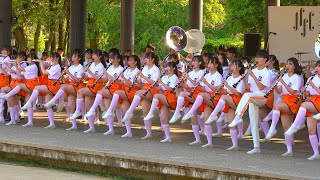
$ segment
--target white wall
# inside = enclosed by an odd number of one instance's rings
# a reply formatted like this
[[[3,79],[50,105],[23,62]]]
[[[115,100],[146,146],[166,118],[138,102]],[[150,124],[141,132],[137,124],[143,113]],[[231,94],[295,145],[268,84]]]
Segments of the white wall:
[[[302,61],[319,60],[315,53],[315,48],[314,48],[316,40],[320,31],[320,7],[316,6],[292,6],[288,7],[284,6],[283,7],[279,7],[269,7],[269,32],[274,32],[278,34],[274,35],[272,33],[269,37],[269,50],[270,54],[276,55],[280,62],[285,62],[288,58],[293,57],[299,58],[294,52],[311,52],[308,54],[302,55]],[[296,21],[298,21],[298,25],[296,28]],[[301,19],[302,24],[303,25],[299,24]]]

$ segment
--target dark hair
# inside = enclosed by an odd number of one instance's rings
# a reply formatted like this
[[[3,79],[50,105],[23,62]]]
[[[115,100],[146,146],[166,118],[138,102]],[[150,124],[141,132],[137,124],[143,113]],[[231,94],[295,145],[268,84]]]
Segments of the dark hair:
[[[80,49],[76,49],[74,50],[72,55],[76,55],[79,59],[80,57],[80,59],[79,63],[83,65],[84,59],[83,61],[81,50]]]
[[[218,50],[219,51],[224,51],[225,53],[226,49],[226,46],[224,45],[219,45]]]
[[[26,59],[26,53],[22,51],[17,54],[17,59],[18,57],[22,58],[23,61],[27,60]]]
[[[233,47],[229,48],[228,48],[227,52],[231,53],[236,55],[237,53],[237,49]]]
[[[263,50],[258,50],[256,54],[256,57],[265,58],[265,59],[269,59],[269,55],[267,51]]]
[[[36,54],[35,53],[31,53],[30,55],[29,53],[26,59],[30,58],[33,59],[31,60],[36,59]],[[38,70],[38,76],[41,76],[41,72],[40,74],[41,69],[39,65],[39,62],[35,62],[33,63],[37,66]],[[18,56],[21,56],[19,55],[26,57],[25,54],[24,52],[24,54],[20,53],[19,54]]]
[[[195,59],[200,62],[201,62],[200,67],[198,68],[203,69],[205,69],[204,61],[202,56],[201,55],[197,55],[192,58]],[[210,59],[210,58],[209,57],[209,59]]]
[[[109,55],[113,58],[118,58],[120,60],[119,63],[122,67],[124,66],[123,61],[123,60],[122,56],[118,53],[113,52]]]
[[[318,61],[317,61],[315,65],[316,67],[320,67],[320,60]]]
[[[141,63],[140,58],[136,55],[132,55],[130,56],[129,57],[129,58],[133,58],[136,63],[137,68],[140,69],[141,67]]]
[[[56,50],[59,51],[63,51],[63,48],[60,47]]]
[[[105,57],[101,50],[97,50],[99,49],[96,50],[92,53],[98,55],[96,56],[101,56],[100,61],[106,69],[107,66],[106,65]]]
[[[168,59],[174,59],[177,61],[174,63],[179,64],[179,60],[177,55],[175,54],[170,54],[168,57]]]
[[[42,51],[42,56],[49,56],[48,52],[44,51],[43,53]]]
[[[57,52],[53,52],[55,53],[52,53],[52,58],[58,58],[58,62],[61,67],[62,59],[61,61],[61,57]],[[61,68],[61,70],[62,70],[62,69]]]
[[[178,76],[178,71],[177,66],[175,62],[169,62],[165,65],[172,68],[174,68],[174,74]]]
[[[223,73],[223,69],[221,63],[218,58],[213,56],[209,56],[209,62],[211,62],[213,64],[218,64],[217,70],[222,76]]]
[[[86,49],[85,53],[89,53],[92,54],[93,52],[93,50],[89,48],[87,49]]]
[[[120,54],[120,53],[119,49],[115,48],[111,48],[108,52],[108,54],[112,53],[116,53]]]
[[[299,63],[298,59],[294,58],[296,57],[292,57],[288,59],[287,62],[292,62],[293,63],[295,67],[294,72],[296,74],[301,75],[302,69],[302,68]]]
[[[219,54],[219,56],[222,56],[223,62],[222,61],[222,66],[228,66],[229,64],[227,59],[226,54]]]
[[[154,59],[154,63],[158,68],[159,66],[159,59],[157,55],[153,52],[148,52],[150,53],[146,53],[145,58],[146,58]]]
[[[129,49],[124,52],[126,53],[130,53],[131,56],[132,54],[132,50],[129,50]]]
[[[245,70],[245,68],[241,60],[236,60],[231,63],[239,67],[240,67],[239,74],[240,72],[240,75],[244,74]]]
[[[280,70],[280,66],[279,61],[276,57],[275,55],[269,55],[269,61],[270,59],[274,61],[274,68],[279,71]]]

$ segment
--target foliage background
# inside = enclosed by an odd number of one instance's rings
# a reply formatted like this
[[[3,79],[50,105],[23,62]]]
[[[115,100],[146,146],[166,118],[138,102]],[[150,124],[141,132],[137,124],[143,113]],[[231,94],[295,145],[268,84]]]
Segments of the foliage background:
[[[18,17],[18,21],[13,27],[13,31],[20,49],[31,48],[35,48],[37,52],[47,51],[52,52],[61,47],[65,49],[69,49],[69,27],[70,19],[69,14],[70,0],[13,0],[13,10],[14,16]],[[243,34],[248,33],[260,33],[264,38],[265,6],[265,0],[203,0],[204,4],[204,8],[203,31],[206,37],[206,43],[204,49],[214,53],[220,44],[224,44],[228,47],[233,46],[238,48],[241,56],[243,45]],[[174,26],[179,26],[188,30],[188,23],[189,9],[188,4],[189,0],[135,0],[135,53],[139,53],[143,52],[147,43],[152,43],[162,58],[168,50],[165,41],[165,34],[169,27]],[[120,48],[120,0],[87,0],[86,33],[86,47],[97,49],[107,50],[113,47]],[[281,6],[298,6],[303,5],[316,6],[320,4],[319,0],[281,0]]]

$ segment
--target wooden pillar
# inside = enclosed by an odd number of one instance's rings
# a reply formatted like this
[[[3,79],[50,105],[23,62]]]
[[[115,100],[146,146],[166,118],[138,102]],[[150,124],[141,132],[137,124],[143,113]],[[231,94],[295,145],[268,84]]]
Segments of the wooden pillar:
[[[198,29],[202,31],[203,17],[203,0],[189,0],[189,29]]]
[[[131,50],[133,53],[134,51],[134,34],[135,30],[134,19],[135,13],[134,15],[135,7],[135,0],[121,0],[121,13],[120,36],[120,50],[122,54],[124,54],[126,50]]]
[[[268,6],[280,6],[280,0],[265,0],[266,7],[265,10],[266,11],[265,14],[266,15],[265,18],[266,19],[265,22],[265,26],[264,41],[264,45],[265,49],[266,49],[268,42],[269,36],[268,32],[269,33],[268,17]]]
[[[5,46],[11,46],[11,33],[12,21],[11,23],[12,15],[12,0],[0,0],[0,48],[4,47]]]
[[[85,32],[86,8],[86,0],[70,0],[70,47],[69,51],[71,55],[75,48],[76,49],[80,49],[83,54],[84,54],[85,50]]]

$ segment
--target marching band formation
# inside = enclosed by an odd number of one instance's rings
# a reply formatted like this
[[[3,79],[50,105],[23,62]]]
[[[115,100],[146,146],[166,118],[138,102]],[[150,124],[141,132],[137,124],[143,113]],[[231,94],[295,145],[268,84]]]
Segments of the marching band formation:
[[[14,60],[9,59],[13,56],[7,47],[2,48],[0,60],[0,123],[4,123],[4,111],[6,103],[10,114],[10,121],[6,125],[16,124],[21,110],[28,111],[28,122],[23,127],[33,126],[33,115],[36,102],[44,98],[44,105],[48,114],[49,124],[46,128],[55,128],[54,114],[52,107],[58,102],[64,101],[67,114],[72,123],[68,131],[77,129],[77,119],[81,116],[87,119],[89,127],[84,133],[95,132],[94,123],[98,117],[100,107],[104,106],[102,117],[108,124],[108,131],[103,135],[114,135],[113,125],[115,111],[120,126],[124,121],[127,133],[120,137],[127,138],[132,137],[131,126],[132,115],[139,103],[142,109],[146,134],[142,139],[150,139],[152,135],[152,119],[157,115],[154,110],[159,109],[159,115],[165,138],[160,143],[168,143],[172,141],[170,134],[170,124],[178,123],[181,118],[181,123],[185,123],[190,119],[195,140],[188,145],[201,145],[200,134],[205,133],[207,138],[207,143],[201,147],[208,148],[213,147],[212,137],[222,137],[222,130],[223,126],[229,127],[232,144],[227,150],[234,151],[239,149],[238,140],[244,136],[252,134],[254,148],[246,153],[251,154],[260,153],[259,128],[263,130],[265,137],[264,141],[269,141],[277,133],[276,126],[281,118],[287,150],[282,156],[293,156],[293,149],[294,133],[303,128],[306,121],[310,140],[314,155],[307,159],[311,160],[320,159],[319,150],[320,123],[316,123],[320,118],[320,61],[316,62],[312,71],[310,67],[306,68],[310,77],[303,76],[300,62],[295,58],[288,58],[284,67],[280,70],[278,61],[274,55],[269,55],[264,49],[257,52],[254,62],[250,65],[246,58],[239,60],[235,59],[236,49],[232,48],[226,50],[222,46],[216,55],[208,53],[198,54],[189,53],[187,58],[183,58],[177,51],[172,50],[171,54],[163,61],[159,61],[159,57],[153,52],[155,48],[148,44],[147,51],[139,56],[128,54],[122,57],[117,49],[111,49],[107,55],[99,50],[86,49],[84,60],[79,50],[74,50],[71,61],[67,61],[63,67],[61,64],[63,60],[59,53],[53,53],[50,57],[44,51],[42,59],[38,61],[36,55],[32,53],[27,55],[22,52],[14,55]],[[248,110],[250,122],[247,131],[243,135],[243,117]],[[212,128],[214,122],[218,131],[214,135]],[[24,99],[25,103],[21,109],[20,99]],[[173,114],[170,118],[170,110]]]

